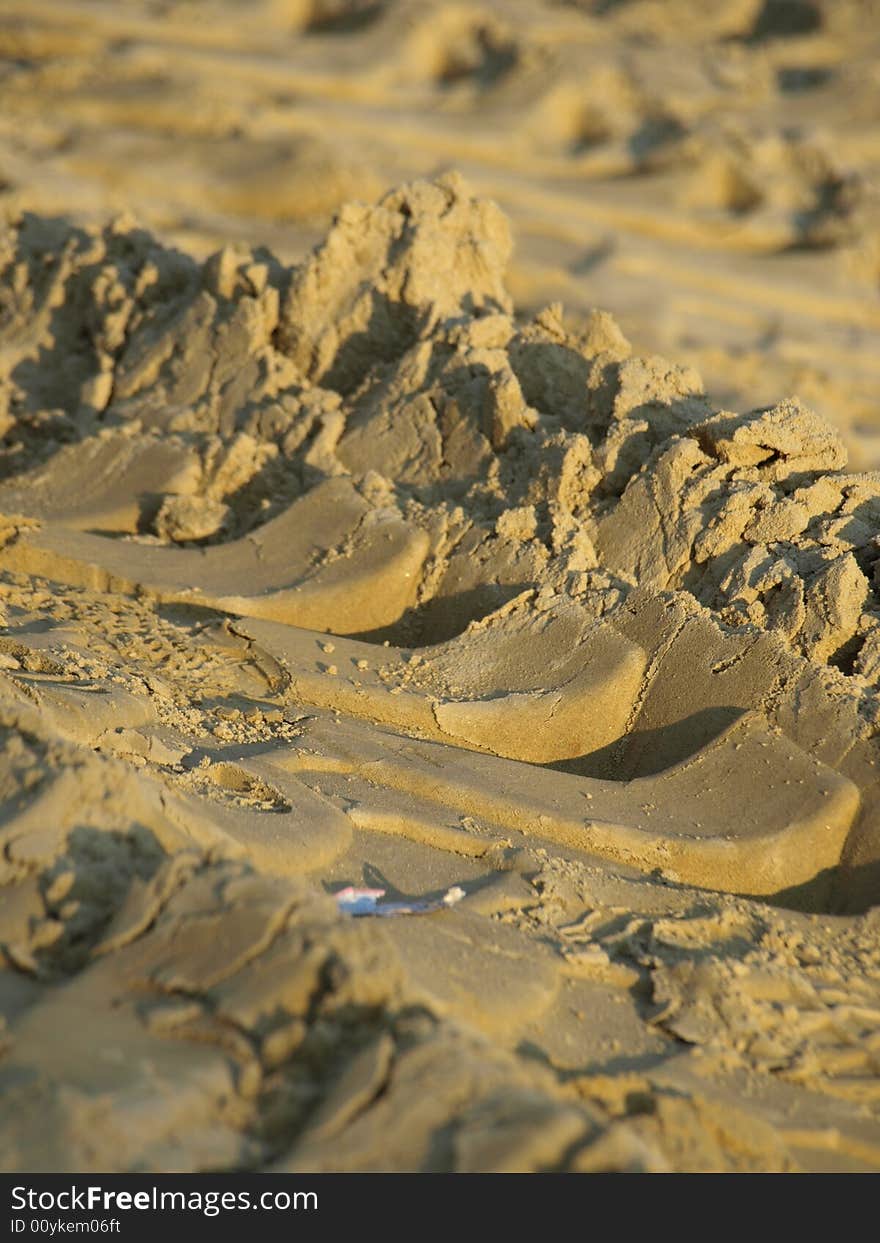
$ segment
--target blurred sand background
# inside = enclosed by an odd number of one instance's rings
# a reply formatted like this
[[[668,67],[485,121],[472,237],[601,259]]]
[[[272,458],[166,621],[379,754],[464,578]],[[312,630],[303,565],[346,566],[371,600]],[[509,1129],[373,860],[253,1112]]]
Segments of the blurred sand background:
[[[0,212],[9,217],[23,208],[102,224],[113,213],[130,212],[160,237],[202,257],[227,241],[268,244],[287,263],[299,259],[323,234],[336,208],[353,196],[370,201],[401,181],[457,167],[480,194],[495,198],[512,221],[516,248],[508,284],[521,314],[560,299],[573,321],[596,305],[611,310],[638,351],[656,351],[699,369],[715,402],[736,408],[770,403],[793,392],[846,431],[854,470],[880,466],[880,298],[880,5],[874,0],[488,0],[470,3],[378,0],[5,0],[0,13]]]

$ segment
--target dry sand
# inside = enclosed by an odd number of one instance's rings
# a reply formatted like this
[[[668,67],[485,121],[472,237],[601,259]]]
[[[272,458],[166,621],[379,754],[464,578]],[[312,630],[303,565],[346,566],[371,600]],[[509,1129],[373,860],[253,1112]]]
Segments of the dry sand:
[[[27,1170],[876,1170],[880,1164],[880,471],[876,335],[880,320],[880,7],[871,3],[431,3],[286,0],[125,4],[7,0],[0,21],[0,205],[10,224],[0,243],[0,797],[0,1041],[0,1167]],[[331,896],[350,884],[408,900],[462,888],[462,901],[428,915],[354,919]]]

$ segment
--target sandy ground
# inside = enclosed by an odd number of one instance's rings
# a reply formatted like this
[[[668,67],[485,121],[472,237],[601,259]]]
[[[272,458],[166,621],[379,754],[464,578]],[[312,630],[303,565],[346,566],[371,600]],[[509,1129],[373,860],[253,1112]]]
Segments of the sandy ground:
[[[880,350],[880,5],[772,0],[719,4],[291,0],[100,3],[6,0],[0,15],[0,212],[0,642],[0,1166],[20,1170],[876,1170],[880,1165],[880,472]],[[333,895],[349,886],[382,892],[377,915],[347,914]],[[431,913],[381,913],[386,902],[433,905]]]

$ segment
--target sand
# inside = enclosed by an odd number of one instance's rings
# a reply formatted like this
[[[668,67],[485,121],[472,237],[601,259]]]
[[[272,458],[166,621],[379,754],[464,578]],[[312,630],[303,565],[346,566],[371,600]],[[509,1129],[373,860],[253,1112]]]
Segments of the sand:
[[[877,371],[877,125],[870,94],[880,15],[870,4],[706,4],[683,28],[677,4],[199,3],[151,6],[9,2],[2,18],[0,249],[0,1014],[0,1167],[11,1170],[875,1171],[880,1165],[880,472],[870,393]],[[432,913],[358,918],[340,910],[333,894],[351,885],[434,905]]]

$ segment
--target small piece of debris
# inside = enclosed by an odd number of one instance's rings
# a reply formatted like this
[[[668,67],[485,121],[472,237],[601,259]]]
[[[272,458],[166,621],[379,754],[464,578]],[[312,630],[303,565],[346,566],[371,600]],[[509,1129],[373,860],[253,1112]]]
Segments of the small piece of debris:
[[[451,887],[441,897],[382,903],[381,900],[387,892],[383,889],[363,889],[349,886],[334,894],[339,910],[343,913],[354,916],[374,915],[379,916],[422,914],[444,909],[458,903],[465,895],[465,891],[458,886]]]

